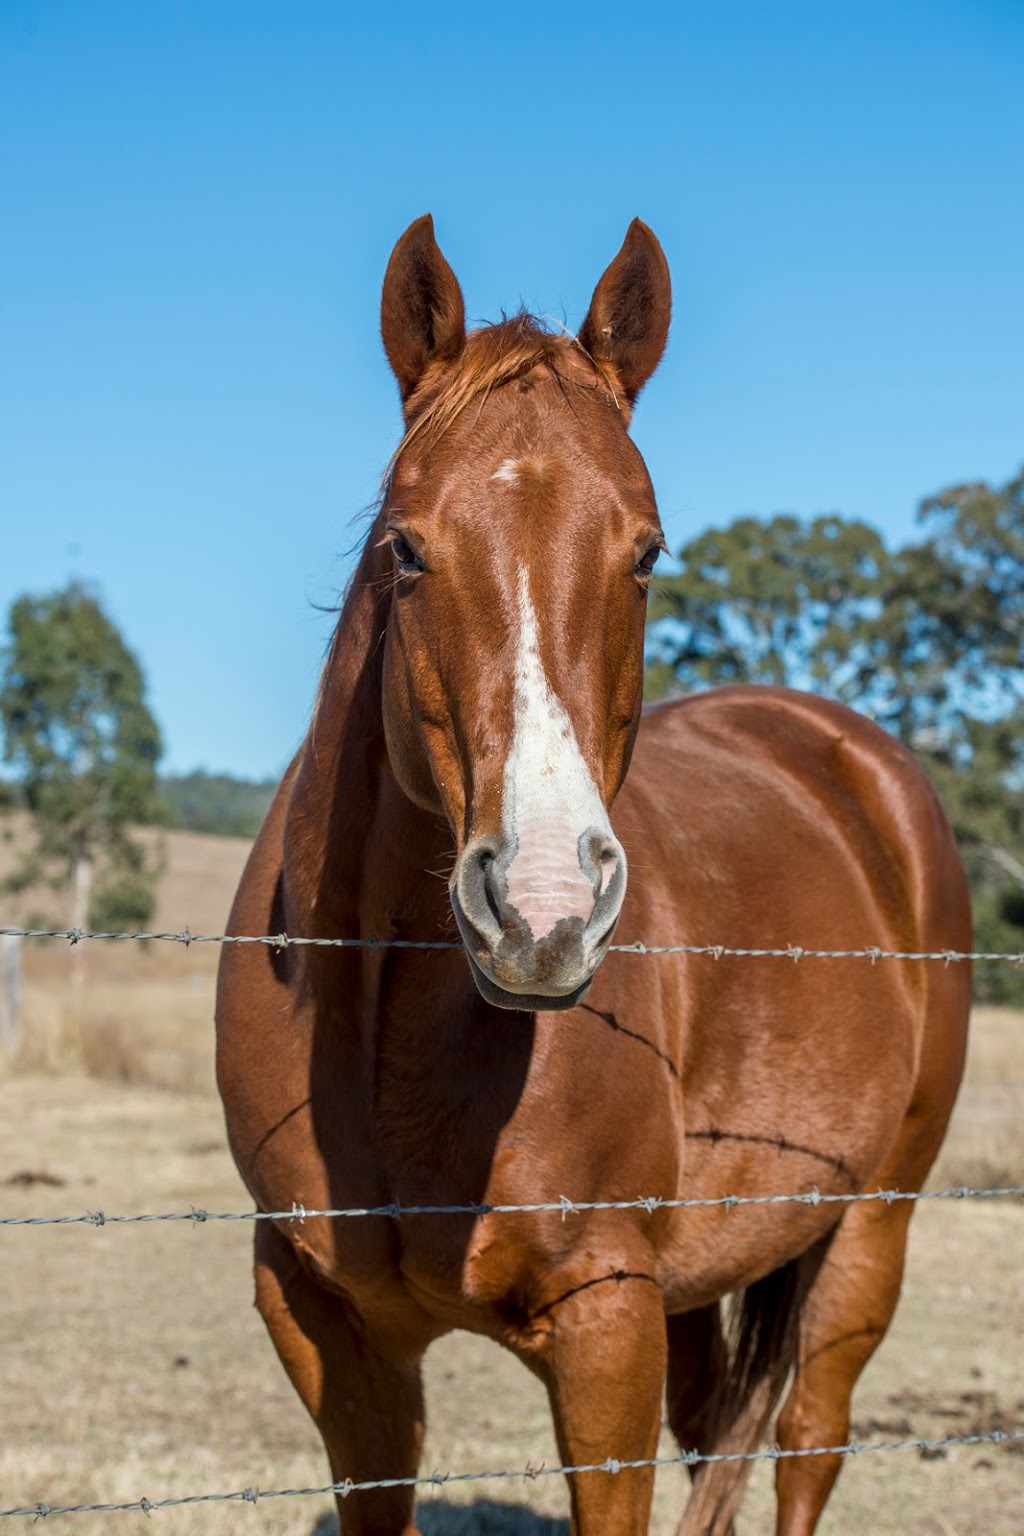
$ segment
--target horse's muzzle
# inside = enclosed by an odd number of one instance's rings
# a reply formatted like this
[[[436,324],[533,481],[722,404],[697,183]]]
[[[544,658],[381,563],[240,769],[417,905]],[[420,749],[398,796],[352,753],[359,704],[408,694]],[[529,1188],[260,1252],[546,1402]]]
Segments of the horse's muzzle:
[[[510,898],[509,872],[518,851],[497,835],[472,839],[456,862],[450,885],[451,902],[479,991],[488,1002],[500,1007],[529,1011],[571,1008],[583,998],[612,938],[626,889],[626,857],[620,843],[603,830],[590,829],[578,839],[578,866],[569,887],[563,877],[543,886],[537,880],[525,891],[521,879],[512,882],[519,905]]]

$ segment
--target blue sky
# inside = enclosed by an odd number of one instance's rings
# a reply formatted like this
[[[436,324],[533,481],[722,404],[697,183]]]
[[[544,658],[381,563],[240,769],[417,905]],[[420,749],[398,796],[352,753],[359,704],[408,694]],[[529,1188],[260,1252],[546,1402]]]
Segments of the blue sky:
[[[676,311],[668,355],[638,408],[634,434],[649,461],[671,545],[742,513],[838,511],[873,522],[894,542],[911,536],[917,499],[957,479],[1007,480],[1024,458],[1024,6],[1016,0],[858,0],[651,4],[345,5],[338,0],[4,1],[0,6],[0,612],[22,591],[49,591],[73,576],[93,582],[144,665],[171,767],[271,774],[282,768],[304,731],[330,621],[315,605],[335,600],[401,419],[376,329],[380,282],[393,240],[427,209],[477,320],[523,302],[576,325],[634,213],[655,227],[672,265]]]

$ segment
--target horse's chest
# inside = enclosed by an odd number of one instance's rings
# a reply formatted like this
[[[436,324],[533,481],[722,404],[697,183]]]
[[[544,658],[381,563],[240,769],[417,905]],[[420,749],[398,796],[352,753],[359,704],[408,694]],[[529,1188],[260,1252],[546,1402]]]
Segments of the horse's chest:
[[[681,1113],[678,1082],[654,1052],[640,1050],[604,1026],[573,1014],[495,1016],[492,1009],[477,1028],[452,1042],[421,1051],[418,1061],[382,1053],[375,1082],[374,1135],[388,1187],[400,1204],[538,1203],[606,1198],[614,1185],[636,1194],[636,1182],[665,1191],[674,1186]]]
[[[614,1267],[630,1268],[636,1212],[618,1212],[604,1218],[599,1236],[594,1213],[567,1216],[562,1204],[635,1198],[641,1192],[669,1193],[675,1188],[678,1162],[678,1113],[660,1062],[634,1082],[593,1051],[594,1041],[575,1039],[571,1022],[564,1014],[550,1024],[542,1017],[532,1026],[530,1055],[506,1057],[495,1041],[456,1054],[413,1077],[409,1071],[377,1074],[373,1130],[389,1197],[405,1212],[398,1225],[401,1276],[411,1295],[436,1316],[503,1337],[546,1296],[545,1286],[582,1265],[587,1284],[615,1252]],[[503,1208],[481,1216],[445,1207]]]

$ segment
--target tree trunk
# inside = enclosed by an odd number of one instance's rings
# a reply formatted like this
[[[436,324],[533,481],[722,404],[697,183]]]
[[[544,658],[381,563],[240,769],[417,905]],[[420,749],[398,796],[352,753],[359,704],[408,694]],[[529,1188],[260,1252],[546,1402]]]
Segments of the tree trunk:
[[[20,1054],[22,1043],[20,1006],[21,1002],[21,938],[14,936],[0,936],[0,1052],[13,1062]]]
[[[984,845],[984,850],[994,862],[1021,885],[1024,886],[1024,867],[1008,851],[1001,847],[990,845]]]

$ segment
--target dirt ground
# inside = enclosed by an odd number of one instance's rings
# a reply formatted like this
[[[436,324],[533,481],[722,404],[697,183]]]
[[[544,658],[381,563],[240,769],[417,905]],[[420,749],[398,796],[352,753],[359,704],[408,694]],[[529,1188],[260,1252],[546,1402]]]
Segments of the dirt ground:
[[[250,1303],[250,1226],[245,1223],[0,1228],[4,1298],[0,1321],[0,1506],[116,1501],[221,1491],[315,1486],[329,1480],[319,1441],[286,1381]],[[862,1384],[854,1432],[862,1439],[944,1435],[1024,1425],[1024,1206],[994,1202],[923,1203],[915,1218],[906,1291],[896,1325]],[[31,1076],[0,1082],[0,1203],[5,1214],[250,1208],[224,1148],[219,1109],[213,1098],[100,1082],[81,1076]],[[981,1446],[926,1459],[911,1450],[859,1457],[845,1468],[821,1535],[1013,1536],[1024,1531],[1024,1454]],[[516,1362],[489,1343],[460,1335],[441,1341],[428,1357],[429,1436],[424,1469],[468,1470],[558,1463],[542,1390]],[[555,1479],[476,1484],[424,1498],[424,1536],[538,1536],[567,1513],[565,1487]],[[330,1500],[313,1497],[165,1510],[150,1517],[166,1535],[222,1536],[227,1531],[329,1533]],[[672,1532],[684,1496],[685,1474],[672,1468],[659,1473],[653,1532]],[[79,1535],[148,1529],[141,1513],[52,1517]],[[768,1470],[760,1466],[744,1510],[740,1534],[771,1530]]]
[[[250,1223],[0,1228],[0,1506],[128,1501],[245,1489],[307,1488],[329,1481],[325,1457],[250,1304]],[[0,1215],[250,1208],[225,1149],[219,1106],[212,1092],[211,1016],[216,947],[92,945],[78,982],[63,947],[25,947],[25,1042],[20,1061],[0,1069]],[[854,1435],[867,1441],[1024,1428],[1024,1205],[1001,1201],[924,1202],[915,1215],[905,1292],[895,1325],[867,1373],[855,1403]],[[913,1450],[865,1455],[848,1462],[819,1536],[1024,1536],[1023,1448],[982,1446],[927,1457]],[[429,1426],[424,1472],[558,1464],[544,1392],[516,1361],[485,1341],[458,1334],[435,1345],[427,1360]],[[1024,1015],[982,1009],[976,1016],[968,1077],[933,1184],[1024,1182]],[[567,1531],[565,1485],[555,1477],[478,1483],[425,1492],[419,1517],[424,1536],[532,1536]],[[332,1500],[311,1495],[249,1504],[213,1502],[156,1512],[51,1517],[47,1526],[86,1536],[159,1530],[166,1536],[222,1536],[234,1531],[332,1536]],[[171,833],[157,926],[220,933],[246,848],[239,842]],[[747,1495],[738,1536],[773,1530],[770,1467],[760,1465]],[[659,1471],[652,1532],[672,1533],[685,1497],[684,1471]]]

